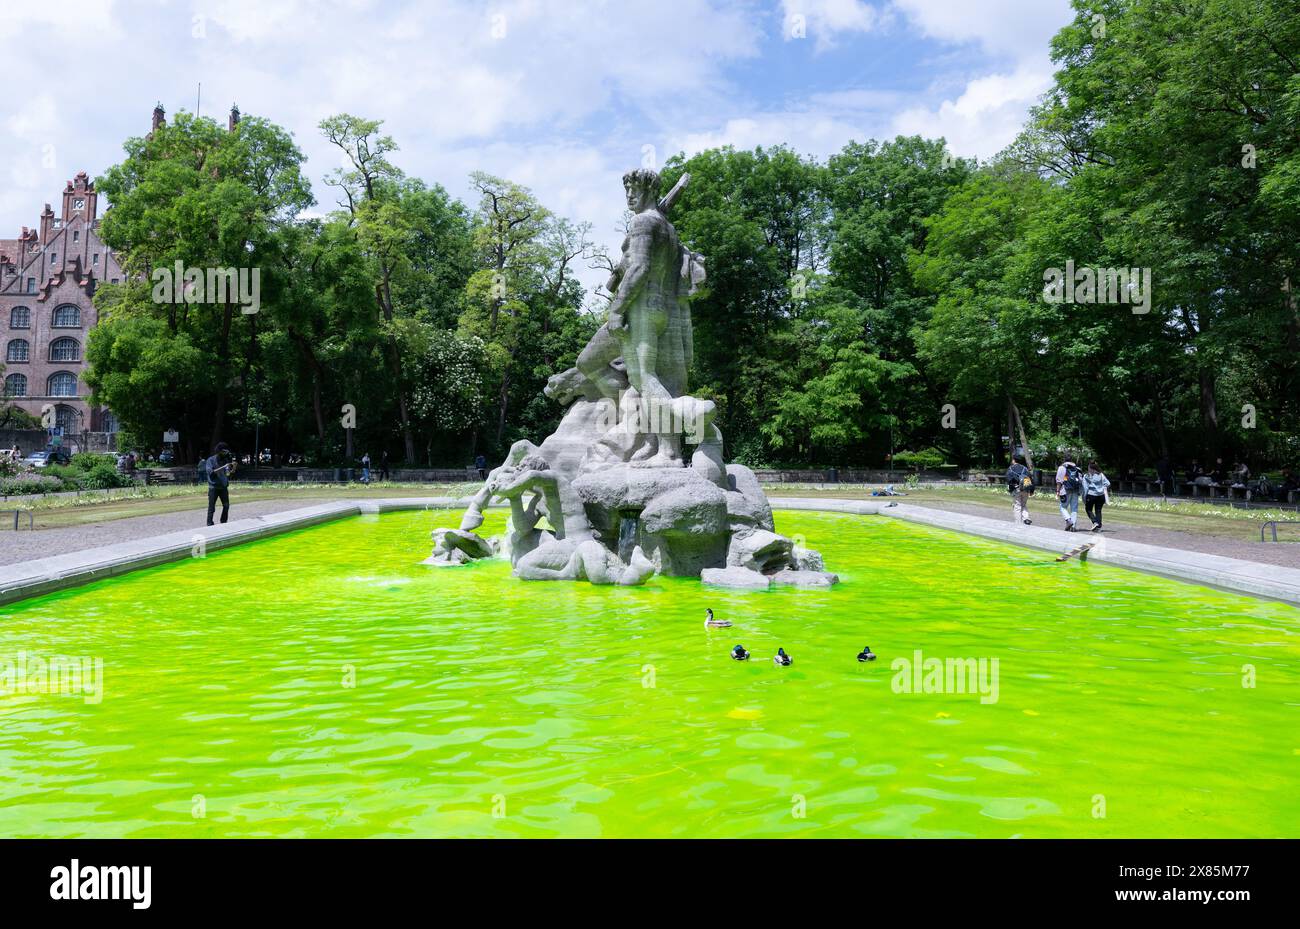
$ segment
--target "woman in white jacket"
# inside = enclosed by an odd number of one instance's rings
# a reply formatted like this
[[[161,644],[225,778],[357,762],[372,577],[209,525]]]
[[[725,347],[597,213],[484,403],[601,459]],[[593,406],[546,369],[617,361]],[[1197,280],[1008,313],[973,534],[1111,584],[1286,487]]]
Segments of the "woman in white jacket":
[[[1085,510],[1088,517],[1093,523],[1092,531],[1096,532],[1102,530],[1102,508],[1109,500],[1108,490],[1110,483],[1095,460],[1090,462],[1087,471],[1083,476]]]

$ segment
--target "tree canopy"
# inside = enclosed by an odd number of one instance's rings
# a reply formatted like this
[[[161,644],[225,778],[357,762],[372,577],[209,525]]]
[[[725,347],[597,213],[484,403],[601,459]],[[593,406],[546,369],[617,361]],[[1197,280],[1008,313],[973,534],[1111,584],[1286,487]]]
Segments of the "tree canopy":
[[[1075,17],[1051,42],[1057,76],[1014,143],[987,164],[953,157],[942,139],[855,140],[823,160],[788,146],[713,149],[669,159],[662,172],[665,191],[686,171],[692,180],[671,214],[684,243],[707,258],[708,282],[694,300],[693,393],[716,400],[729,457],[751,464],[879,466],[891,461],[1000,466],[1015,445],[1042,459],[1085,448],[1113,467],[1148,467],[1157,459],[1239,457],[1270,467],[1294,462],[1300,442],[1300,17],[1291,0],[1075,0]],[[180,428],[191,456],[221,437],[329,463],[383,449],[412,464],[458,464],[552,430],[561,411],[541,394],[547,376],[569,365],[603,319],[578,280],[581,269],[610,264],[587,226],[556,215],[511,179],[474,173],[468,205],[397,167],[400,148],[379,121],[340,113],[319,125],[344,162],[325,179],[338,201],[325,217],[304,214],[313,204],[301,154],[285,129],[246,115],[232,131],[184,113],[146,138],[128,139],[125,159],[98,181],[112,203],[101,231],[132,277],[96,293],[102,321],[90,338],[88,382],[134,437]],[[260,269],[261,311],[246,315],[237,303],[191,302],[184,291],[161,303],[148,285],[153,271],[188,266]],[[1066,301],[1044,287],[1071,270]],[[357,412],[352,431],[339,418],[348,404]]]

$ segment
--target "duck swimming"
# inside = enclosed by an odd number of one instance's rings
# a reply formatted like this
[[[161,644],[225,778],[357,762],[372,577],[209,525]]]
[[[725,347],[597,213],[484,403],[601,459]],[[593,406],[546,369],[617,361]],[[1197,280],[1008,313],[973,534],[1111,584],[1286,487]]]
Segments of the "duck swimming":
[[[792,664],[792,657],[785,653],[783,648],[778,648],[778,652],[773,658],[774,664],[778,666],[788,666]]]
[[[869,646],[864,646],[863,650],[857,655],[857,660],[860,662],[873,661],[878,657],[870,650]]]
[[[704,628],[723,628],[732,626],[731,621],[723,619],[715,619],[713,612],[710,608],[706,610],[706,617],[704,624]]]
[[[743,646],[738,644],[733,649],[731,652],[731,658],[740,661],[748,660],[750,658],[750,654]]]

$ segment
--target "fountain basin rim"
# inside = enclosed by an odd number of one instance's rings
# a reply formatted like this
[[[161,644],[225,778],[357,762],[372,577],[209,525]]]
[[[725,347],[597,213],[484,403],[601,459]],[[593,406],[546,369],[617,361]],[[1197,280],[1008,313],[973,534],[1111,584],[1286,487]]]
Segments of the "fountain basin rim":
[[[200,540],[206,552],[350,516],[419,509],[458,509],[467,505],[468,498],[443,496],[386,498],[334,501],[231,522],[224,525],[174,532],[0,567],[0,604],[10,603],[192,556]],[[1300,570],[1159,546],[1105,538],[1085,555],[1088,560],[1300,607]],[[799,510],[888,517],[1056,554],[1068,553],[1080,546],[1079,534],[900,503],[887,506],[874,501],[779,497],[774,500],[773,510]]]

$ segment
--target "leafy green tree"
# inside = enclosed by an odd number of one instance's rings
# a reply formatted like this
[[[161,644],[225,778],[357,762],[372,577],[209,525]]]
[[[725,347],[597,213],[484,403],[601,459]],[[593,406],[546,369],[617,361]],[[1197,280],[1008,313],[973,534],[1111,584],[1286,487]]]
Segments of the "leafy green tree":
[[[262,118],[244,116],[231,132],[209,119],[181,112],[172,123],[125,144],[127,157],[96,182],[112,204],[101,224],[100,234],[130,276],[125,283],[103,285],[95,297],[101,320],[87,345],[93,368],[86,378],[97,398],[126,419],[140,400],[117,392],[130,384],[130,373],[112,367],[120,356],[114,351],[93,352],[94,342],[117,343],[116,327],[124,327],[126,340],[141,359],[170,358],[171,345],[141,346],[141,338],[178,342],[179,354],[170,361],[197,361],[175,385],[176,419],[166,424],[181,429],[190,455],[223,437],[231,410],[236,408],[258,329],[257,314],[244,314],[232,292],[218,302],[202,288],[185,287],[174,277],[178,261],[184,270],[258,269],[271,260],[277,232],[312,202],[309,186],[300,171],[302,156],[287,132]],[[162,326],[138,324],[137,320],[158,321]]]

